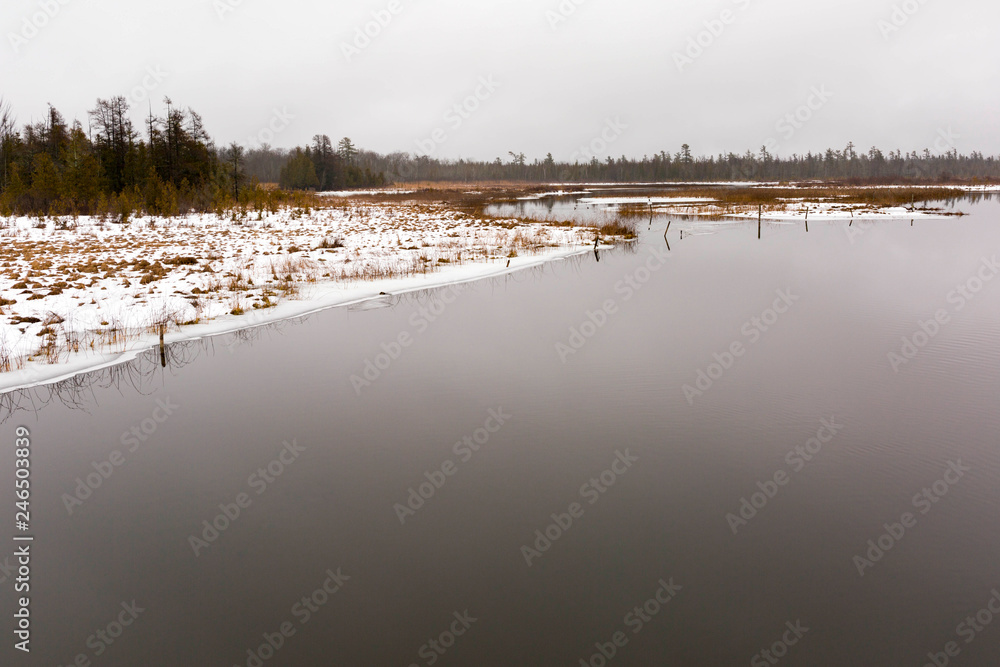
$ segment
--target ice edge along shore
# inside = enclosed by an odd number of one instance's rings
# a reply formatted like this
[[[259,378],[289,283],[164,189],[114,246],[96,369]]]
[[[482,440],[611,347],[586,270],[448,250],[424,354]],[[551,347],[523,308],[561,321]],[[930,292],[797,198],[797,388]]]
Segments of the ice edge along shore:
[[[253,312],[245,316],[225,315],[210,322],[188,325],[164,335],[164,344],[210,338],[299,318],[330,309],[350,306],[383,298],[387,295],[394,296],[498,277],[590,252],[594,248],[573,245],[549,249],[533,256],[510,258],[510,266],[481,262],[460,266],[445,267],[433,274],[375,280],[351,287],[332,282],[316,284],[305,298],[284,301],[272,308]],[[136,340],[124,350],[113,352],[80,352],[56,364],[33,363],[24,369],[0,374],[0,393],[22,390],[57,383],[77,375],[124,363],[158,344],[159,340],[155,334],[146,334]]]

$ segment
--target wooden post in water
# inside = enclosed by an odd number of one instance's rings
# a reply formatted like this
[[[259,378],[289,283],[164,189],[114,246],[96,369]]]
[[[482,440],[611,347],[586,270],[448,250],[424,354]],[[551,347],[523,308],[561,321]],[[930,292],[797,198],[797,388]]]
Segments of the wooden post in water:
[[[164,336],[165,328],[165,324],[161,324],[159,332],[159,344],[161,367],[164,368],[166,367],[165,349]]]
[[[762,216],[762,203],[759,207],[758,228],[758,240],[762,239],[761,238]]]
[[[808,206],[806,210],[805,221],[805,229],[808,234],[809,229],[808,226],[808,220],[809,210]]]

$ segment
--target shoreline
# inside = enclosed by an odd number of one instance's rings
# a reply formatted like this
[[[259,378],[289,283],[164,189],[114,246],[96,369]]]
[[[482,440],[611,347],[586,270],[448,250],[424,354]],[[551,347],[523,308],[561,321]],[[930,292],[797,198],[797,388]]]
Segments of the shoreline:
[[[518,212],[494,214],[485,210],[489,200],[509,201],[509,190],[469,200],[465,188],[451,198],[438,191],[411,197],[412,190],[388,189],[320,195],[327,205],[311,209],[290,207],[251,218],[247,211],[162,218],[140,216],[124,224],[111,224],[99,217],[32,219],[23,217],[0,220],[0,236],[13,239],[0,253],[7,274],[0,277],[0,394],[56,383],[86,372],[121,364],[158,345],[210,338],[381,298],[500,276],[588,252],[600,223],[559,223]],[[575,192],[546,191],[516,198],[522,202],[571,195],[593,208],[609,205],[618,220],[631,221],[654,213],[716,219],[718,223],[744,224],[761,215],[769,222],[799,222],[808,216],[817,222],[878,221],[949,218],[962,214],[938,208],[837,201],[829,197],[813,199],[805,189],[763,206],[701,195],[669,192],[660,197],[592,196],[592,183],[578,185]]]
[[[347,199],[322,208],[287,207],[273,212],[239,210],[172,217],[139,216],[122,223],[94,217],[0,218],[0,391],[47,381],[122,358],[122,354],[160,339],[209,335],[244,328],[378,295],[484,276],[576,252],[592,244],[593,228],[562,228],[531,220],[471,215],[438,202],[370,203]]]
[[[312,285],[313,293],[304,298],[286,300],[269,309],[253,311],[249,317],[225,315],[208,322],[183,326],[164,335],[164,345],[187,341],[211,338],[308,316],[316,313],[372,301],[388,296],[396,296],[503,276],[591,252],[591,247],[567,246],[548,250],[532,256],[511,258],[509,267],[498,263],[481,262],[445,268],[436,273],[402,278],[388,278],[347,286],[333,282]],[[79,375],[128,362],[144,352],[159,345],[159,335],[149,333],[140,337],[124,349],[116,352],[75,353],[68,361],[51,364],[35,362],[23,369],[0,374],[0,394],[19,391],[57,383]],[[616,246],[602,245],[599,249],[610,250]]]

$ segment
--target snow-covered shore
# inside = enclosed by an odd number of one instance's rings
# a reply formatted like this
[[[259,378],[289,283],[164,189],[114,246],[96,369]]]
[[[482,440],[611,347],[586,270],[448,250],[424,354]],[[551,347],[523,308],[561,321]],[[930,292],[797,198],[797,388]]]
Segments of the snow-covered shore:
[[[349,201],[340,206],[310,210],[290,209],[239,216],[207,214],[173,218],[140,218],[123,225],[88,217],[50,219],[0,218],[0,392],[53,381],[81,372],[123,361],[157,343],[161,330],[166,343],[209,336],[304,315],[321,309],[399,293],[487,277],[575,254],[593,245],[593,230],[508,220],[478,220],[439,205],[369,204]]]
[[[823,220],[879,220],[922,219],[941,219],[957,215],[956,213],[934,208],[912,208],[901,206],[870,206],[854,204],[843,204],[824,202],[817,203],[804,200],[798,200],[785,203],[781,209],[765,208],[762,217],[768,220],[803,220],[807,214],[810,219]],[[753,219],[758,218],[758,211],[753,207],[745,207],[745,210],[723,214],[727,217]]]
[[[688,203],[679,201],[667,204],[652,202],[653,208],[658,214],[717,218],[756,219],[760,216],[767,221],[803,221],[808,213],[809,219],[832,221],[841,220],[879,220],[942,219],[962,214],[939,208],[913,208],[901,206],[877,206],[848,203],[819,202],[807,199],[785,200],[777,205],[770,204],[760,207],[753,205],[736,205],[715,201]],[[619,201],[611,200],[617,205]]]

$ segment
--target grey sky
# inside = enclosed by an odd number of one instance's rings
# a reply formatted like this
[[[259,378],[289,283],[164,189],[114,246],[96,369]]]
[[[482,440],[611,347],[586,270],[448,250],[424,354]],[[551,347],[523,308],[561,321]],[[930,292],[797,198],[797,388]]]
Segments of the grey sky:
[[[858,0],[826,1],[778,0],[664,1],[640,0],[352,0],[320,3],[301,0],[179,0],[152,3],[121,0],[4,0],[0,9],[0,93],[11,101],[21,123],[42,117],[49,101],[69,118],[84,121],[96,98],[124,94],[142,99],[144,78],[155,106],[166,96],[201,113],[218,143],[269,137],[266,127],[279,128],[270,144],[287,147],[307,142],[315,133],[352,137],[359,146],[379,151],[430,152],[438,156],[492,159],[513,150],[538,159],[550,150],[557,159],[585,158],[578,149],[593,145],[599,157],[674,152],[686,141],[697,154],[756,149],[769,140],[779,154],[843,146],[852,139],[859,148],[949,149],[1000,154],[1000,40],[996,40],[1000,4],[978,0]],[[385,24],[365,48],[345,56],[343,44],[355,46],[356,30],[372,20],[379,11]],[[450,109],[478,91],[482,100],[471,100],[467,119]],[[803,122],[776,124],[810,101],[816,109],[799,112]],[[702,53],[685,51],[701,32]],[[134,115],[141,119],[149,102],[142,100]],[[677,54],[698,56],[678,65]],[[479,82],[491,79],[498,85],[494,91]],[[55,15],[41,20],[42,5]]]

